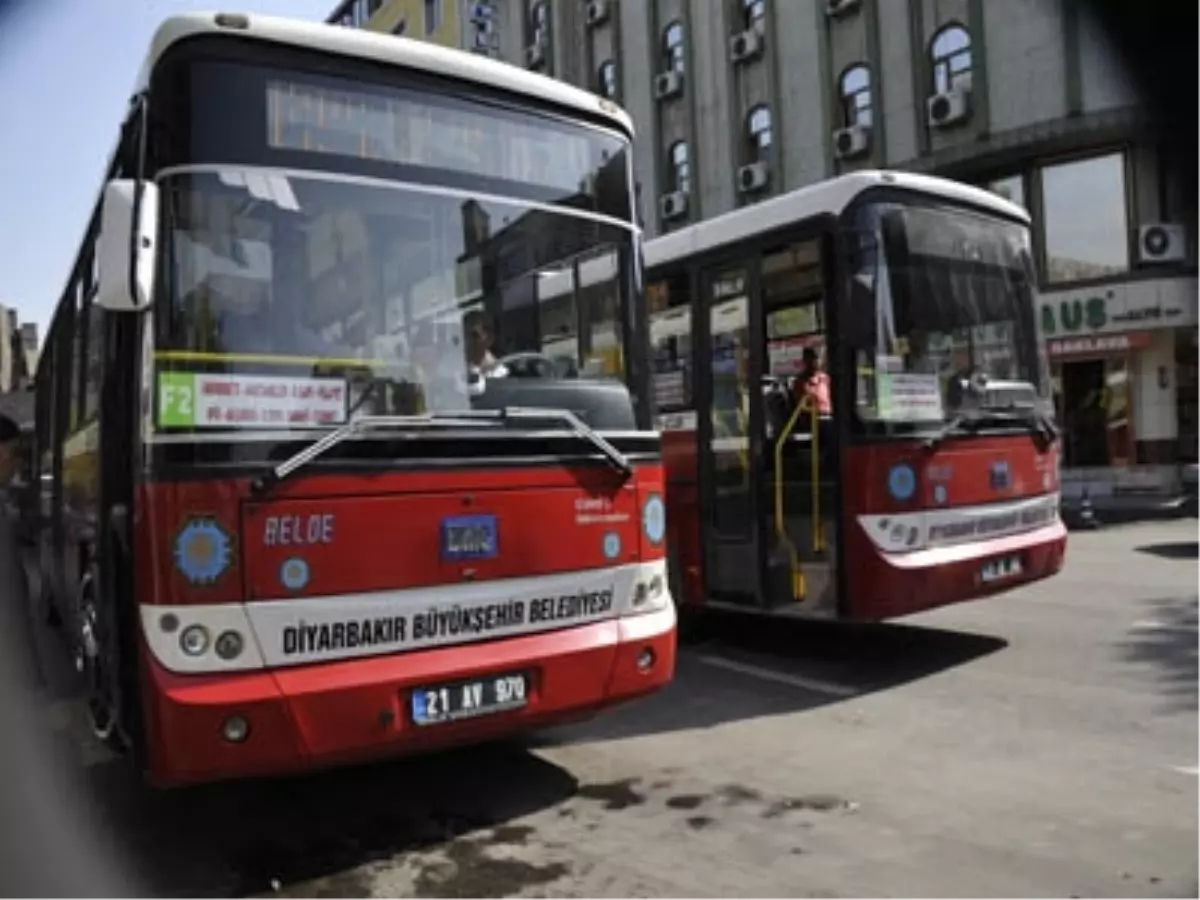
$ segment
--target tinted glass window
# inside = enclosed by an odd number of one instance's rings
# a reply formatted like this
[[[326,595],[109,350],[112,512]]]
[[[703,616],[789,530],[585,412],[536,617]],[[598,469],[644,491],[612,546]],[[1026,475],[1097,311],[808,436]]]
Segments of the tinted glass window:
[[[156,76],[151,99],[153,150],[158,167],[227,162],[331,171],[430,184],[594,210],[622,219],[631,218],[630,187],[626,156],[629,142],[617,134],[508,105],[484,102],[476,89],[466,96],[403,75],[386,84],[347,77],[317,76],[305,71],[228,62],[179,60],[164,66]]]
[[[1124,157],[1120,153],[1045,167],[1042,171],[1042,190],[1047,281],[1062,282],[1102,277],[1127,271],[1129,265],[1129,240]]]

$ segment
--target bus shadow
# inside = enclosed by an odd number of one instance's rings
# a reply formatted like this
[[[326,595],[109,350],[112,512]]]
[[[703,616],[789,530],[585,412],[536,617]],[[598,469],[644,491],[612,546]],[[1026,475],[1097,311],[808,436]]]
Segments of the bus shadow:
[[[582,724],[548,732],[539,739],[544,744],[574,743],[708,727],[743,720],[796,714],[901,686],[969,663],[1005,648],[1008,642],[998,637],[896,623],[863,625],[843,623],[822,623],[719,614],[708,620],[680,644],[676,678],[660,693]]]
[[[136,875],[139,891],[148,896],[370,896],[373,864],[384,866],[409,853],[471,837],[472,846],[486,846],[493,835],[499,842],[506,823],[561,803],[575,794],[579,785],[570,774],[514,743],[491,745],[283,779],[234,782],[160,792],[145,785],[127,760],[113,760],[84,771],[82,788],[121,850],[125,871]],[[491,876],[513,881],[486,885],[482,893],[503,896],[544,881],[532,865],[518,868],[492,867]]]
[[[5,687],[24,688],[22,706],[30,705],[36,727],[11,739],[8,750],[23,749],[22,759],[38,761],[16,776],[62,785],[60,813],[82,829],[82,841],[104,845],[99,853],[112,860],[123,883],[111,892],[116,895],[212,897],[260,894],[276,896],[364,896],[370,894],[369,869],[413,851],[442,844],[458,845],[466,836],[480,862],[461,876],[463,896],[509,895],[551,880],[557,873],[530,864],[499,865],[477,850],[503,840],[506,823],[561,803],[578,793],[579,784],[569,772],[534,755],[518,742],[498,743],[273,780],[240,781],[162,791],[147,786],[129,759],[116,757],[90,734],[80,698],[80,685],[59,635],[25,616],[27,641],[7,641],[12,629],[0,634],[6,651],[32,645],[30,659],[4,654]],[[28,590],[36,588],[36,573],[28,572],[25,584],[14,575],[13,554],[0,539],[0,574],[8,577],[7,605],[0,609],[0,625],[14,626],[28,606]],[[30,884],[54,882],[41,866],[33,867]],[[468,881],[486,875],[486,885]],[[94,882],[90,890],[110,893]]]
[[[1182,541],[1144,545],[1137,548],[1138,552],[1159,557],[1164,559],[1177,560],[1196,560],[1200,554],[1200,544],[1196,541]]]
[[[1197,595],[1186,597],[1161,598],[1140,605],[1146,621],[1143,626],[1133,628],[1117,647],[1125,661],[1133,665],[1149,667],[1155,671],[1164,699],[1163,707],[1165,712],[1195,712],[1198,696],[1200,673],[1197,644],[1198,604]]]

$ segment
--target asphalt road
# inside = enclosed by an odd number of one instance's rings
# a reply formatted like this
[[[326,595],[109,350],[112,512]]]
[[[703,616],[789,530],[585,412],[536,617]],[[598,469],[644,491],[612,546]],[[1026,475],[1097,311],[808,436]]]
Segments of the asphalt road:
[[[676,683],[660,696],[594,721],[519,743],[272,783],[222,785],[156,795],[88,736],[60,663],[46,657],[35,719],[55,742],[42,757],[65,767],[59,794],[87,799],[72,821],[140,881],[123,889],[175,895],[384,896],[1197,896],[1197,534],[1194,520],[1117,527],[1073,535],[1067,570],[1051,583],[877,627],[853,628],[718,620],[683,651]],[[62,874],[62,856],[43,871]]]

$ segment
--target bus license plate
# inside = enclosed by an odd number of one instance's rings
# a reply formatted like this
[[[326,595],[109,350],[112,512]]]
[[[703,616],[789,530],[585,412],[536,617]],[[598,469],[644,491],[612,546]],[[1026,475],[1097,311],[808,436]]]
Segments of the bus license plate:
[[[418,725],[428,725],[492,714],[522,708],[527,704],[528,679],[524,673],[509,673],[438,686],[419,688],[413,691],[411,700],[413,720]]]
[[[982,566],[980,573],[980,578],[983,583],[991,583],[1018,576],[1022,571],[1021,557],[1014,555],[992,560]]]
[[[443,520],[442,531],[443,541],[442,545],[443,557],[448,560],[456,561],[489,559],[496,557],[498,550],[498,529],[496,517],[491,515],[454,516]]]

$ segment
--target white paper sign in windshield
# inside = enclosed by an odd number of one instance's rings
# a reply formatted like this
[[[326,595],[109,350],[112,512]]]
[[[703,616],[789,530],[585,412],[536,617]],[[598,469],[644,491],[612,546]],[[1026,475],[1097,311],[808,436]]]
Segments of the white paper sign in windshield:
[[[939,421],[943,419],[943,408],[940,383],[937,374],[895,373],[877,370],[878,400],[878,417],[883,420],[898,421]]]

